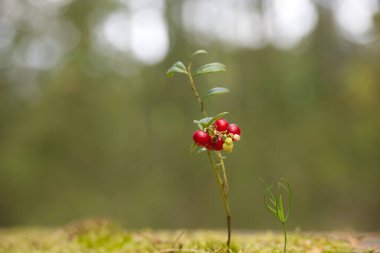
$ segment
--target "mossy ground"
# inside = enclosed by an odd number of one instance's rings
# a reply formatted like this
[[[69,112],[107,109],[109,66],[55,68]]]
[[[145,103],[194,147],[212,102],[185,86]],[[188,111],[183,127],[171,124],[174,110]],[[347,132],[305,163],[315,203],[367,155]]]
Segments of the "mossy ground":
[[[225,235],[224,231],[152,231],[148,230],[136,231],[126,231],[114,224],[103,220],[88,220],[54,229],[40,228],[17,228],[0,230],[0,253],[136,253],[153,253],[186,252],[190,253],[221,252],[227,252],[224,246]],[[333,239],[322,235],[298,233],[290,233],[288,240],[288,253],[320,253],[324,252],[339,253],[355,252],[350,243],[343,240]],[[282,234],[270,233],[254,233],[234,232],[231,252],[254,253],[282,253],[283,241]]]

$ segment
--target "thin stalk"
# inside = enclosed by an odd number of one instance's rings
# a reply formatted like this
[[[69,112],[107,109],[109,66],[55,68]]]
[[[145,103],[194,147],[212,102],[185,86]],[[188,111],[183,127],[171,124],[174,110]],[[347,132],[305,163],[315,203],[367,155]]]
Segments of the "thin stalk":
[[[220,194],[221,194],[225,209],[229,209],[228,204],[226,205],[224,188],[223,187],[223,181],[218,172],[214,160],[210,151],[207,151],[208,156],[211,163],[212,168],[217,180],[219,191],[220,189]]]
[[[218,172],[217,167],[215,164],[214,160],[210,151],[207,151],[215,176],[216,176],[219,188],[223,202],[226,213],[227,227],[227,244],[228,248],[230,248],[231,234],[231,220],[230,209],[228,199],[228,192],[225,186],[226,185],[228,185],[223,181]],[[225,171],[224,164],[223,162],[223,166],[224,176],[226,176]]]
[[[223,202],[226,214],[227,224],[227,235],[228,233],[227,242],[227,247],[230,248],[231,234],[231,214],[228,199],[228,184],[225,166],[221,153],[218,150],[216,153],[218,161],[216,165],[212,155],[210,151],[207,151],[208,156],[215,175],[217,180],[218,185]],[[200,107],[201,112],[206,118],[207,114],[204,103],[201,98],[196,88],[194,79],[191,73],[191,68],[192,64],[190,60],[187,70],[191,88],[196,99]],[[223,179],[220,175],[220,172],[217,170],[219,165],[223,174]]]
[[[192,90],[195,97],[200,106],[201,112],[206,118],[207,116],[207,111],[206,113],[204,102],[202,101],[196,88],[194,80],[191,73],[191,67],[192,65],[191,60],[188,66],[188,75],[189,77]]]
[[[287,245],[287,236],[286,223],[282,223],[283,225],[284,239],[284,253],[286,253]]]
[[[220,162],[219,164],[222,170],[224,182],[225,183],[224,187],[225,185],[225,191],[228,193],[229,190],[227,177],[224,163],[223,158],[221,154],[221,152],[217,151],[219,152],[216,152],[218,158]]]

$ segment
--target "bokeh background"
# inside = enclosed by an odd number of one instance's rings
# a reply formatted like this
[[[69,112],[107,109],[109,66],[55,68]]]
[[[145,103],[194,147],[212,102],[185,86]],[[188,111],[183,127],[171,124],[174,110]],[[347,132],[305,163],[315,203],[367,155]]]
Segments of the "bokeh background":
[[[264,208],[262,201],[263,187],[258,178],[262,177],[271,183],[286,176],[295,191],[294,212],[289,224],[291,228],[331,230],[350,228],[371,231],[380,229],[380,26],[379,1],[373,0],[207,0],[166,1],[160,0],[1,0],[0,5],[0,225],[60,225],[84,217],[107,216],[130,228],[223,228],[225,224],[224,212],[214,177],[205,155],[188,155],[195,120],[201,116],[185,76],[178,75],[169,80],[164,73],[177,60],[187,61],[189,55],[198,48],[206,49],[210,54],[197,57],[195,65],[218,61],[227,65],[228,72],[203,76],[197,79],[201,92],[216,85],[231,88],[231,93],[210,99],[206,104],[211,115],[229,110],[228,120],[238,123],[242,128],[242,140],[226,161],[230,183],[233,226],[242,229],[271,229],[278,225]]]

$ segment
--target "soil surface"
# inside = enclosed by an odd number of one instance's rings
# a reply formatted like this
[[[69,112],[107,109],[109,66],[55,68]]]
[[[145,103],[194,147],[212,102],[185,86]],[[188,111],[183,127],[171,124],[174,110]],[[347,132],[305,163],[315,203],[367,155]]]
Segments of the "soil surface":
[[[166,253],[177,252],[200,253],[218,253],[228,252],[225,246],[226,231],[207,231],[203,230],[195,231],[184,230],[170,231],[156,231],[147,229],[138,231],[128,231],[117,225],[106,220],[85,220],[57,228],[16,228],[0,229],[0,253],[119,253]],[[288,253],[380,253],[380,233],[343,233],[339,232],[325,233],[316,233],[296,232],[290,231],[288,238]],[[243,253],[283,253],[283,237],[281,233],[273,232],[260,232],[234,231],[230,252]]]
[[[349,241],[352,246],[359,252],[367,252],[380,253],[380,233],[354,233],[350,232],[352,233],[330,233],[330,234],[332,238],[341,239]]]

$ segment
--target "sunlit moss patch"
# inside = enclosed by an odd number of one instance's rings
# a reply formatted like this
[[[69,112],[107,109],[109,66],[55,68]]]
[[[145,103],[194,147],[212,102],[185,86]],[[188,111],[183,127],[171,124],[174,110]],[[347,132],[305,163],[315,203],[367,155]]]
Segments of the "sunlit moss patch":
[[[0,253],[116,253],[156,253],[187,252],[192,253],[221,252],[227,252],[225,246],[225,231],[189,231],[185,230],[171,231],[153,231],[149,230],[133,231],[127,231],[116,225],[103,220],[88,220],[54,229],[40,228],[17,228],[0,230]],[[298,233],[290,233],[288,240],[288,253],[342,253],[354,251],[349,242],[330,238],[322,235]],[[231,252],[252,253],[282,253],[283,241],[281,233],[255,233],[235,232],[231,246]]]

